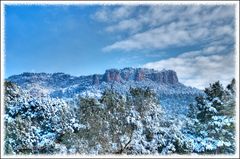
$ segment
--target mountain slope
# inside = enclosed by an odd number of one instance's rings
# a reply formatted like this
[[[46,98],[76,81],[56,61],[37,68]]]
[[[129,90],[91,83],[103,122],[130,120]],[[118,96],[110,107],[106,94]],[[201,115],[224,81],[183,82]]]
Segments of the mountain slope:
[[[51,74],[47,73],[23,73],[19,75],[14,75],[6,79],[17,84],[24,90],[28,92],[33,96],[50,96],[54,98],[73,98],[77,95],[81,95],[96,96],[101,95],[101,92],[106,89],[113,89],[120,93],[127,93],[130,87],[137,87],[146,88],[148,87],[152,89],[159,95],[160,101],[162,106],[169,110],[170,107],[176,106],[179,109],[172,109],[175,111],[179,111],[185,112],[186,107],[193,102],[196,96],[203,92],[195,88],[185,86],[179,82],[176,72],[172,70],[167,70],[157,71],[152,69],[140,68],[125,68],[120,70],[116,69],[112,69],[106,70],[104,74],[97,74],[86,76],[81,76],[77,77],[62,73],[55,73]]]
[[[171,70],[167,70],[157,71],[152,69],[138,68],[126,68],[119,70],[115,69],[111,69],[107,70],[104,74],[97,74],[86,76],[81,76],[77,77],[62,73],[55,73],[51,74],[47,73],[23,73],[19,75],[10,76],[7,80],[15,83],[19,85],[22,89],[27,90],[33,95],[44,95],[48,94],[54,97],[70,97],[76,93],[79,93],[88,89],[94,88],[98,89],[102,89],[110,87],[119,87],[119,89],[125,90],[125,87],[151,87],[156,89],[159,93],[170,94],[174,94],[178,93],[185,94],[199,93],[199,90],[191,87],[187,87],[180,83],[177,76],[176,72]]]

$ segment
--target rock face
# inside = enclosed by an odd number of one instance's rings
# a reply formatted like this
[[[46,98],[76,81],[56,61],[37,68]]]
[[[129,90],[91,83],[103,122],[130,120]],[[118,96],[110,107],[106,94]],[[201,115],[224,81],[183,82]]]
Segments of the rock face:
[[[116,69],[108,69],[110,70],[106,70],[105,74],[103,76],[103,81],[108,82],[106,83],[117,81],[115,82],[120,82],[121,80],[120,71]]]
[[[168,76],[168,81],[171,85],[172,84],[178,83],[178,79],[177,75],[175,71],[169,71],[168,74],[167,78]]]
[[[171,70],[163,70],[165,71],[157,72],[156,72],[149,74],[149,79],[158,83],[167,84],[174,84],[178,83],[178,78],[176,72]]]
[[[116,69],[112,69],[106,70],[104,74],[97,74],[85,76],[81,76],[77,77],[62,73],[23,73],[19,75],[15,75],[8,78],[7,80],[12,81],[26,90],[30,92],[34,95],[37,94],[41,95],[42,94],[48,94],[54,91],[55,95],[60,97],[63,94],[74,94],[74,92],[79,92],[88,88],[88,87],[95,86],[103,87],[107,85],[110,85],[114,83],[119,84],[118,87],[121,85],[146,85],[153,84],[157,86],[163,85],[170,86],[175,84],[179,84],[177,75],[175,71],[169,70],[165,70],[159,71],[151,69],[141,68],[125,68],[120,70]]]
[[[125,68],[121,70],[121,78],[126,81],[128,81],[134,79],[134,69],[130,68]]]
[[[170,85],[179,83],[177,75],[175,71],[171,70],[165,70],[159,71],[151,69],[141,68],[133,68],[127,67],[129,68],[119,69],[121,70],[115,69],[110,69],[106,70],[104,74],[97,74],[86,76],[81,76],[77,77],[62,73],[55,73],[51,74],[43,73],[24,73],[19,75],[15,75],[8,78],[8,80],[16,83],[22,86],[27,88],[30,83],[30,85],[34,84],[38,83],[40,87],[50,87],[54,89],[59,87],[64,88],[75,85],[87,86],[94,85],[101,85],[102,82],[110,83],[114,82],[121,83],[131,82],[129,81],[137,82],[152,81],[158,84],[165,84]]]
[[[109,83],[110,82],[121,82],[133,80],[134,81],[138,81],[151,80],[160,84],[174,84],[178,83],[178,78],[176,72],[171,70],[167,70],[157,71],[152,69],[138,68],[125,68],[120,70],[116,69],[112,69],[106,70],[105,75],[104,73],[102,81]],[[97,80],[96,77],[97,76],[93,76],[94,80],[93,78],[93,83],[97,83],[95,82],[100,80],[99,79]]]
[[[100,84],[99,75],[95,74],[94,74],[92,78],[93,78],[92,84],[95,85],[99,85]]]
[[[10,81],[16,84],[25,91],[30,93],[30,95],[39,97],[43,96],[49,96],[55,98],[72,98],[87,91],[88,92],[93,92],[97,94],[96,92],[111,88],[113,88],[120,93],[127,93],[130,87],[150,88],[156,90],[159,95],[176,94],[190,94],[199,94],[199,90],[184,85],[179,82],[176,72],[171,70],[165,70],[159,71],[151,69],[141,68],[126,68],[122,69],[114,69],[106,70],[104,74],[98,74],[83,76],[73,76],[62,73],[24,73],[17,75],[13,75],[5,80]]]
[[[140,68],[136,70],[135,81],[140,81],[144,80],[145,76],[145,73],[143,69]]]

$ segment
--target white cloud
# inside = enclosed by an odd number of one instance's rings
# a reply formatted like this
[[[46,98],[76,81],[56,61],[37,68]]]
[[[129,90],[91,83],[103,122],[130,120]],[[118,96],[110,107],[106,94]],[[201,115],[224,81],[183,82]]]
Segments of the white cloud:
[[[98,21],[103,22],[111,22],[118,21],[122,19],[127,18],[131,15],[134,10],[133,11],[133,7],[126,5],[122,6],[115,7],[111,6],[106,6],[99,10],[93,15],[92,14],[92,18]]]
[[[114,32],[118,31],[127,30],[132,31],[134,33],[140,30],[141,29],[141,25],[139,24],[137,20],[133,19],[126,19],[128,20],[123,20],[118,23],[119,24],[108,26],[106,29],[107,32]]]
[[[124,40],[115,42],[111,45],[107,46],[102,49],[105,51],[110,51],[118,49],[121,50],[127,51],[143,49],[163,49],[168,47],[172,47],[187,46],[196,44],[204,41],[207,42],[213,41],[223,37],[223,36],[227,37],[231,37],[234,35],[233,32],[233,28],[230,26],[226,25],[222,26],[218,26],[214,28],[205,28],[203,27],[201,28],[189,26],[184,22],[172,22],[172,23],[153,29],[147,31],[142,33],[138,33]]]
[[[113,18],[117,20],[129,17],[132,13],[134,8],[130,6],[124,5],[126,6],[121,6],[113,10],[111,14],[111,18]]]
[[[221,46],[216,47],[210,47],[206,49],[192,52],[188,52],[183,54],[176,57],[171,58],[154,62],[146,63],[143,67],[156,69],[157,70],[161,70],[165,68],[174,70],[177,72],[180,82],[184,83],[184,84],[202,89],[206,87],[211,83],[219,80],[225,85],[229,83],[234,76],[235,66],[234,57],[234,53],[222,54],[216,54],[215,50],[222,50]],[[207,51],[207,53],[204,52]]]
[[[95,13],[96,14],[92,16],[92,18],[98,21],[106,22],[108,19],[108,11],[105,9],[103,9],[99,11]]]
[[[208,5],[170,5],[157,5],[153,6],[147,6],[143,7],[131,6],[122,6],[108,11],[104,10],[102,14],[106,11],[110,22],[105,29],[105,31],[113,33],[128,33],[126,38],[115,42],[103,48],[104,51],[112,51],[117,49],[120,50],[129,51],[141,49],[161,49],[174,46],[186,46],[202,42],[210,42],[225,36],[225,39],[229,37],[232,38],[234,31],[234,7],[221,5],[216,6]],[[124,9],[126,12],[122,13]]]
[[[163,68],[175,70],[178,74],[180,81],[184,84],[201,88],[207,87],[209,83],[219,80],[226,85],[234,76],[234,49],[233,47],[235,42],[234,35],[235,28],[234,23],[235,9],[233,5],[151,5],[148,6],[128,6],[124,15],[123,10],[125,9],[120,9],[119,13],[117,14],[116,8],[106,10],[107,20],[105,31],[113,36],[122,35],[121,38],[114,41],[103,48],[103,51],[108,52],[113,52],[117,50],[128,52],[139,50],[145,52],[154,50],[155,54],[157,50],[164,52],[171,48],[188,47],[194,50],[194,47],[197,46],[202,49],[183,53],[175,57],[155,62],[150,62],[142,66],[161,70]]]

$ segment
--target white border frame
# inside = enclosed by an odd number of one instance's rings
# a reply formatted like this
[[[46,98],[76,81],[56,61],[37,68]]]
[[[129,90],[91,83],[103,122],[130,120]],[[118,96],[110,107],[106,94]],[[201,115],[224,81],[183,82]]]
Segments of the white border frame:
[[[60,158],[116,158],[174,158],[239,158],[239,5],[238,1],[168,1],[170,2],[162,1],[128,1],[94,1],[90,2],[84,1],[1,1],[1,114],[1,158]],[[4,155],[4,151],[3,147],[4,147],[3,141],[4,127],[4,120],[3,118],[4,106],[3,102],[4,98],[3,84],[4,80],[4,75],[5,43],[5,32],[4,28],[5,22],[5,5],[112,5],[112,4],[116,5],[117,4],[122,4],[133,5],[140,4],[138,5],[145,4],[156,4],[162,5],[166,4],[173,5],[197,5],[201,4],[206,5],[235,5],[235,16],[236,14],[235,21],[235,55],[236,60],[235,71],[237,91],[236,100],[236,154],[232,155],[169,155],[165,156],[143,155],[101,155],[94,156],[88,155]]]

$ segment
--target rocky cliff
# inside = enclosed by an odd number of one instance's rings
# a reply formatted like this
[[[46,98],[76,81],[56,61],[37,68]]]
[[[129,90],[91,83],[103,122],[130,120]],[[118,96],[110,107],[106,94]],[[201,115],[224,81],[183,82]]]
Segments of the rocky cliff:
[[[159,71],[151,69],[141,68],[132,68],[128,67],[123,69],[110,69],[106,70],[104,74],[97,74],[85,76],[79,76],[77,77],[62,73],[23,73],[19,75],[15,75],[8,78],[7,80],[15,83],[20,86],[24,90],[30,92],[33,96],[37,96],[49,95],[55,97],[71,97],[75,95],[90,89],[104,90],[104,89],[113,87],[120,92],[126,92],[129,87],[149,87],[155,89],[160,93],[164,93],[173,94],[177,92],[179,93],[198,92],[198,90],[185,86],[179,82],[176,72],[172,70],[163,70]]]
[[[138,68],[124,68],[124,69],[117,70],[119,69],[112,69],[106,70],[101,81],[109,83],[110,82],[118,82],[131,81],[129,80],[135,81],[139,81],[150,80],[156,82],[160,84],[174,84],[178,83],[178,78],[176,72],[172,70],[167,70],[157,71],[152,69]],[[96,76],[93,76],[93,81],[94,85],[95,83],[99,84],[99,82],[96,82]]]

